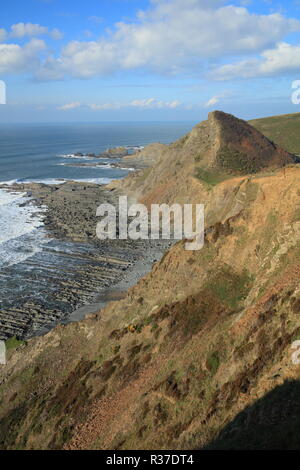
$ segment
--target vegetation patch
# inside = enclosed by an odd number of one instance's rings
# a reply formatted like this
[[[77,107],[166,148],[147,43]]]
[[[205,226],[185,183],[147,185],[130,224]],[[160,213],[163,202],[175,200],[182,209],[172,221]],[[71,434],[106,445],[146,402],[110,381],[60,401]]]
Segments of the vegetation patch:
[[[249,156],[245,153],[235,149],[231,149],[229,146],[225,146],[218,151],[217,160],[220,166],[226,170],[230,170],[236,172],[238,172],[243,174],[254,173],[261,169],[261,165],[253,158],[249,158]]]
[[[300,208],[297,208],[295,211],[293,218],[293,222],[299,222],[300,220]]]
[[[261,132],[267,137],[281,147],[286,150],[297,155],[300,155],[300,136],[299,132],[300,120],[300,113],[278,116],[277,116],[250,121],[251,126],[252,125]]]
[[[230,178],[230,175],[221,173],[216,171],[217,170],[206,170],[202,168],[196,168],[195,177],[200,180],[202,181],[210,186],[214,186],[227,179]]]
[[[209,354],[206,361],[206,366],[208,370],[213,374],[211,375],[215,375],[220,365],[220,360],[217,352],[213,352]]]
[[[14,336],[6,340],[5,345],[6,343],[6,349],[8,350],[15,349],[23,344],[25,344],[25,341],[21,340],[18,340],[16,336]]]
[[[206,287],[223,303],[224,303],[231,308],[236,309],[238,308],[240,303],[246,298],[251,288],[253,280],[249,274],[245,269],[240,275],[234,272],[228,267],[226,266],[222,268],[207,282]]]

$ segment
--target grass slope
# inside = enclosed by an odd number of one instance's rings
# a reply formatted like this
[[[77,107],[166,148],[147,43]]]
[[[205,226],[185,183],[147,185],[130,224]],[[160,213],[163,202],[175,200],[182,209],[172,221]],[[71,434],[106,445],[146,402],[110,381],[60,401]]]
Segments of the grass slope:
[[[283,115],[248,121],[252,125],[266,136],[284,149],[299,156],[300,154],[300,113],[293,114]]]

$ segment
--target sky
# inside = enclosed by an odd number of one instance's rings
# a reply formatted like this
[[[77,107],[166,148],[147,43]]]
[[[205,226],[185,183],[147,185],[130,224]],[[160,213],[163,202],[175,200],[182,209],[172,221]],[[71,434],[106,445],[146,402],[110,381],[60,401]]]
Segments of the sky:
[[[300,88],[300,0],[230,0],[10,0],[2,3],[0,21],[0,79],[6,83],[7,103],[0,105],[0,123],[25,122],[89,122],[112,121],[202,121],[211,110],[220,109],[246,119],[300,111],[300,105],[292,103],[292,83],[297,81]]]

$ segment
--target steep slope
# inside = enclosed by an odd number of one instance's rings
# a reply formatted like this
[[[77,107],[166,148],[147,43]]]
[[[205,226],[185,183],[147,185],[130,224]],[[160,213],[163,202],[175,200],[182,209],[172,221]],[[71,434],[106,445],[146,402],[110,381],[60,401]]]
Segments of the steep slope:
[[[299,132],[300,122],[300,113],[296,113],[294,114],[290,114],[270,117],[266,118],[249,121],[250,124],[278,145],[290,152],[291,152],[299,156],[300,154],[300,136]]]
[[[205,202],[207,214],[206,244],[202,250],[192,252],[184,250],[184,241],[177,243],[143,280],[129,291],[125,299],[112,303],[100,312],[79,323],[58,327],[44,337],[34,339],[9,352],[9,364],[1,369],[0,448],[43,449],[144,449],[245,448],[300,447],[298,389],[300,381],[300,366],[292,363],[292,342],[300,337],[300,194],[299,190],[300,168],[296,166],[269,172],[229,178],[216,184],[203,183],[194,177],[194,156],[181,151],[188,139],[198,139],[198,135],[190,136],[164,150],[158,165],[140,180],[143,172],[122,184],[133,192],[141,185],[144,199],[148,201],[159,200],[149,174],[156,178],[157,192],[172,201],[188,195],[191,201]],[[289,410],[294,410],[293,424],[289,424],[284,412],[272,415],[273,396],[276,413],[282,403],[281,386],[285,392]],[[189,180],[190,188],[176,171],[180,157],[182,175]],[[169,162],[169,178],[163,162],[172,155],[175,159]],[[170,185],[163,186],[165,177]]]
[[[294,161],[291,155],[269,140],[245,121],[238,119],[230,115],[217,111],[208,116],[212,123],[212,127],[216,128],[216,137],[217,145],[214,166],[229,171],[237,172],[242,174],[253,173],[269,168],[281,167]]]
[[[204,197],[204,192],[212,186],[225,179],[238,175],[252,174],[262,171],[270,171],[294,163],[296,157],[278,147],[246,122],[220,111],[216,111],[209,114],[208,120],[201,123],[194,127],[190,133],[173,144],[166,146],[157,149],[157,160],[153,167],[133,175],[129,178],[112,186],[137,195],[144,203],[171,203],[176,202],[183,203],[194,202]]]

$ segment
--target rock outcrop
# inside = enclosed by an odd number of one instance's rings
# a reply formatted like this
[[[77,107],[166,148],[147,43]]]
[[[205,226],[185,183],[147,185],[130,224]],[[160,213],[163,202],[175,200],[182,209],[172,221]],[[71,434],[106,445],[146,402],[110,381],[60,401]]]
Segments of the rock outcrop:
[[[208,120],[196,125],[190,133],[168,146],[146,147],[142,154],[147,155],[148,151],[152,155],[155,149],[156,157],[152,166],[137,174],[133,174],[124,180],[112,184],[111,187],[117,187],[128,193],[137,195],[144,202],[148,204],[165,202],[170,203],[177,202],[182,203],[197,202],[205,197],[205,192],[220,182],[234,176],[245,175],[252,175],[261,171],[272,171],[296,162],[296,157],[276,145],[245,121],[220,111],[216,111],[209,114]]]

